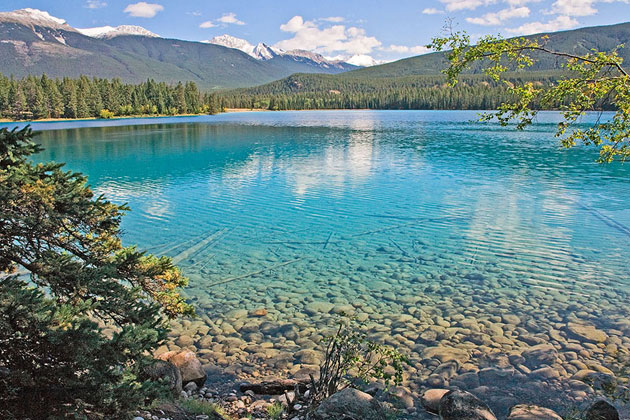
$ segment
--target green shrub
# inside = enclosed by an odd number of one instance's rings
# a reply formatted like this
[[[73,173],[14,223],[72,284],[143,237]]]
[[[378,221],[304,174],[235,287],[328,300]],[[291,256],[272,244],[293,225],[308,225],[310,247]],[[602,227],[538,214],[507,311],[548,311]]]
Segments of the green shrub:
[[[403,377],[403,367],[409,360],[394,348],[388,347],[367,339],[368,333],[353,320],[340,322],[335,334],[326,338],[327,345],[324,360],[320,366],[320,377],[316,382],[311,376],[311,388],[310,393],[311,407],[315,408],[320,402],[342,389],[352,386],[357,387],[361,384],[373,381],[382,381],[387,387],[393,384],[401,385]]]
[[[215,404],[206,401],[193,399],[186,399],[181,402],[181,406],[188,414],[197,415],[208,415],[211,419],[215,417],[215,414],[222,414],[223,410]]]
[[[267,414],[271,420],[276,420],[280,419],[284,411],[284,408],[282,404],[278,402],[276,402],[267,407]]]
[[[110,119],[115,117],[115,115],[113,112],[106,109],[102,109],[99,114],[99,117],[102,119]]]

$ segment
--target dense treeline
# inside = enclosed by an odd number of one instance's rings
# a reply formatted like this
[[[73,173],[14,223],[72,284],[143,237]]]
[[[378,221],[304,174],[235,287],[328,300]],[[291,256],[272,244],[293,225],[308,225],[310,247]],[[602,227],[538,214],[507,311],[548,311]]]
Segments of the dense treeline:
[[[481,75],[470,75],[462,78],[456,86],[450,87],[443,76],[410,76],[387,78],[350,78],[348,74],[333,76],[327,75],[297,74],[281,80],[257,87],[229,91],[222,94],[222,102],[226,107],[280,110],[323,109],[423,109],[464,110],[468,109],[483,110],[493,110],[503,103],[514,99],[506,83],[496,82]],[[548,86],[564,75],[559,72],[537,72],[533,73],[512,74],[507,81],[514,85],[521,85],[527,81],[543,86]]]
[[[220,112],[220,105],[215,94],[201,93],[194,82],[179,83],[173,86],[162,82],[157,82],[150,79],[141,84],[126,84],[117,79],[108,80],[83,76],[78,79],[52,79],[44,75],[40,77],[30,76],[20,79],[0,75],[0,118],[6,118],[15,120],[53,118],[87,118],[92,117],[109,118],[117,116],[140,115],[208,114]]]

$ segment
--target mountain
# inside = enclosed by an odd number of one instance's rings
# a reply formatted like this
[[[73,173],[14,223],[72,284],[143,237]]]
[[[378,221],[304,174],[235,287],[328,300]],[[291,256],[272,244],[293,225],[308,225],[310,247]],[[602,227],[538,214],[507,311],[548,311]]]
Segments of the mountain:
[[[77,28],[76,30],[84,35],[96,38],[109,38],[126,35],[134,35],[150,37],[158,37],[160,36],[140,26],[128,25],[121,25],[116,27],[108,26],[81,29]]]
[[[370,107],[369,95],[395,96],[401,92],[411,92],[415,95],[417,90],[439,87],[446,81],[440,71],[448,65],[445,54],[441,52],[413,57],[386,64],[363,68],[335,75],[324,75],[310,74],[294,75],[261,86],[238,90],[228,94],[231,98],[263,97],[300,95],[310,98],[347,95],[360,93],[366,104]],[[529,38],[539,38],[544,35],[549,36],[545,46],[551,49],[577,54],[585,54],[594,49],[601,51],[611,51],[621,44],[628,44],[630,40],[630,22],[615,25],[580,28],[575,30],[533,35]],[[564,61],[553,56],[540,54],[535,57],[535,64],[531,67],[512,73],[509,77],[519,79],[553,81],[563,70]],[[475,67],[464,76],[470,79],[469,83],[480,83],[482,78],[480,67]],[[618,51],[625,63],[630,63],[630,49],[623,48]]]
[[[593,49],[601,51],[611,51],[621,44],[627,44],[630,40],[630,22],[606,26],[587,27],[566,31],[536,34],[525,38],[540,38],[545,35],[550,38],[545,42],[547,47],[560,51],[577,54],[589,53]],[[407,76],[414,75],[436,75],[447,66],[447,61],[444,53],[431,53],[423,55],[404,59],[394,62],[357,70],[349,73],[348,77],[374,78]],[[534,65],[525,71],[545,71],[561,69],[564,61],[552,56],[540,54],[535,56],[536,60]],[[630,48],[621,48],[618,54],[630,65]]]
[[[297,62],[308,63],[315,65],[327,70],[337,69],[343,71],[356,69],[360,65],[340,60],[330,60],[319,54],[310,51],[297,49],[286,51],[273,47],[261,42],[254,46],[246,40],[225,34],[211,39],[205,42],[212,44],[224,46],[242,51],[255,58],[264,61],[273,59],[281,56],[292,59]]]
[[[296,72],[334,74],[358,67],[350,65],[332,66],[301,56],[279,55],[266,60],[259,60],[237,49],[207,43],[161,38],[141,27],[126,26],[77,29],[70,26],[63,20],[38,9],[22,9],[17,11],[0,13],[0,73],[17,77],[46,74],[51,77],[76,77],[83,75],[105,78],[120,78],[123,82],[138,83],[150,78],[171,83],[194,81],[203,90],[253,86],[280,79]]]

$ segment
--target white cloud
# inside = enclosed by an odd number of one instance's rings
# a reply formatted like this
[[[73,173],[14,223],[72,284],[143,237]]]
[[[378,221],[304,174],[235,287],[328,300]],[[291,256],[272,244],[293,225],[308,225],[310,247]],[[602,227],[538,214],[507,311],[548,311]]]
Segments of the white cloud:
[[[521,18],[528,17],[530,13],[530,9],[524,6],[523,7],[511,8],[499,10],[499,12],[487,13],[480,17],[470,17],[466,18],[467,22],[479,25],[490,26],[495,25],[499,25],[508,20],[514,18]]]
[[[424,46],[409,46],[397,45],[391,44],[389,47],[383,48],[383,50],[402,54],[406,54],[410,53],[415,54],[425,54],[431,51],[428,47]]]
[[[89,9],[97,9],[102,8],[107,6],[107,4],[105,1],[97,0],[87,0],[86,3],[85,7]]]
[[[441,3],[445,4],[448,11],[473,10],[481,6],[485,6],[496,3],[497,0],[440,0]]]
[[[521,6],[525,5],[529,3],[536,3],[541,1],[543,0],[504,0],[505,2],[506,3],[513,7],[517,6]]]
[[[561,15],[550,21],[544,22],[537,21],[524,24],[516,28],[507,28],[507,31],[513,33],[521,35],[527,35],[544,32],[551,32],[571,29],[577,26],[580,22],[569,16]]]
[[[381,46],[381,42],[374,37],[367,36],[364,29],[356,27],[347,27],[344,25],[334,25],[325,27],[321,27],[316,21],[306,21],[300,16],[295,16],[286,23],[281,25],[280,28],[283,32],[293,33],[293,37],[276,43],[274,46],[285,50],[302,49],[313,51],[323,54],[332,54],[339,53],[351,55],[362,55],[369,54],[373,49]]]
[[[129,4],[123,11],[133,17],[152,18],[159,12],[164,10],[164,7],[162,5],[154,3],[139,2],[134,4]]]
[[[436,8],[425,8],[422,12],[423,14],[430,15],[442,14],[445,12],[442,10],[440,10]]]
[[[345,21],[345,18],[338,16],[330,16],[332,17],[328,17],[317,19],[320,21],[322,21],[334,23],[340,23]]]
[[[374,59],[374,58],[369,55],[363,54],[357,54],[348,59],[345,59],[346,62],[355,66],[368,67],[384,63],[384,61]]]
[[[246,23],[236,18],[236,14],[232,12],[229,13],[224,13],[221,17],[214,20],[209,20],[204,22],[199,25],[200,28],[211,28],[216,27],[220,25],[222,26],[226,26],[230,24],[240,25],[244,25]]]
[[[236,14],[232,12],[225,14],[221,17],[217,19],[217,23],[218,22],[225,24],[229,24],[244,25],[246,24],[242,21],[241,21],[236,18]]]
[[[594,8],[595,0],[556,0],[552,6],[552,13],[564,15],[569,16],[589,16],[593,15],[597,13],[597,9]]]

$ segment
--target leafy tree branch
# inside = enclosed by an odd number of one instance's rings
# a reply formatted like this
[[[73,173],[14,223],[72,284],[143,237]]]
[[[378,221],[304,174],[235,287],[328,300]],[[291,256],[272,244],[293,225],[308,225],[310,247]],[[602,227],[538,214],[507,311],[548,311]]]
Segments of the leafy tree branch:
[[[611,52],[592,51],[585,54],[574,54],[547,48],[546,43],[548,37],[503,39],[499,36],[485,36],[474,44],[465,32],[449,30],[446,36],[434,38],[429,46],[437,51],[447,51],[449,66],[443,72],[452,86],[456,85],[461,74],[480,65],[483,72],[495,81],[503,81],[511,92],[514,99],[503,103],[496,112],[482,115],[481,121],[497,120],[504,126],[514,122],[520,131],[532,123],[539,109],[560,109],[564,117],[557,127],[556,134],[563,146],[569,148],[581,143],[600,147],[599,162],[624,161],[630,157],[630,76],[623,66],[623,60],[618,53],[619,46]],[[507,72],[531,67],[540,55],[550,55],[564,60],[563,65],[570,75],[547,86],[531,82],[517,85],[503,78]],[[605,105],[611,105],[615,111],[611,118],[605,119],[600,115],[596,122],[586,129],[580,125],[580,118],[588,111],[600,111]]]

